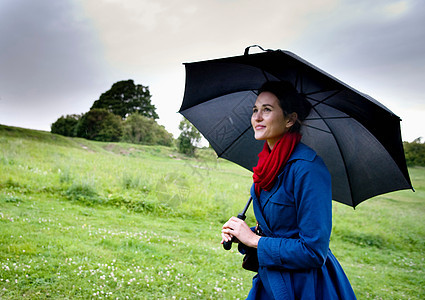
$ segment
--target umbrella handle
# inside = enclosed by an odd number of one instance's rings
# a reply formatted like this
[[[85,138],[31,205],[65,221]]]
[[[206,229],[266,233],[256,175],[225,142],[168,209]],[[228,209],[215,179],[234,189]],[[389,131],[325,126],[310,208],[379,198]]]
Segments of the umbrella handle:
[[[231,240],[232,241],[225,241],[223,244],[223,248],[226,250],[230,250],[232,248],[232,244],[234,240],[234,236]]]
[[[257,47],[263,51],[273,51],[270,49],[265,50],[265,49],[258,45],[250,45],[252,46],[247,46],[249,47],[245,48],[244,54],[245,56],[249,54],[249,49],[255,47]]]
[[[231,237],[233,238],[229,241],[223,242],[223,248],[226,250],[230,250],[232,248],[232,244],[236,239],[235,237]],[[240,213],[239,213],[237,217],[238,218],[242,220],[245,220],[246,217],[244,212]]]
[[[242,212],[238,214],[238,216],[237,217],[242,220],[245,220],[246,218],[246,213],[252,201],[252,197],[250,197],[245,206]],[[235,237],[234,237],[230,240],[232,241],[224,242],[223,244],[223,248],[226,250],[230,250],[232,246],[232,244],[235,240]]]

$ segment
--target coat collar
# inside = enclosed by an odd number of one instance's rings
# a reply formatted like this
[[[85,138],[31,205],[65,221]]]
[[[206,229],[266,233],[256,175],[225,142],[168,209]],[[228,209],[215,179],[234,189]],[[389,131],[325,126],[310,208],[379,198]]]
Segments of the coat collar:
[[[317,155],[315,151],[306,145],[302,143],[299,143],[295,148],[288,161],[288,163],[296,160],[300,160],[313,161]]]
[[[264,198],[262,207],[267,203],[269,198],[274,194],[279,187],[281,179],[283,175],[288,169],[291,163],[297,160],[313,161],[317,155],[315,151],[308,146],[300,142],[295,148],[284,168],[278,176],[278,178],[270,191],[263,190],[262,193]],[[251,195],[259,205],[259,200],[256,195],[254,189],[254,183],[251,188]]]

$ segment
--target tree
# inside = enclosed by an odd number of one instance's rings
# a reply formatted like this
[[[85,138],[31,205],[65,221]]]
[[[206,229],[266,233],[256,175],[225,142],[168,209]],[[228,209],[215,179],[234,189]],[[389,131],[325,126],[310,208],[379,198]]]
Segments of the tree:
[[[200,133],[187,119],[184,119],[180,122],[179,127],[180,131],[181,129],[181,133],[178,139],[178,148],[179,152],[183,153],[190,156],[194,156],[196,147],[195,144],[200,142],[201,138],[201,134]]]
[[[76,136],[76,129],[78,122],[81,117],[81,115],[72,114],[72,115],[61,116],[60,118],[51,125],[51,132],[53,133],[62,135],[72,137]]]
[[[76,130],[76,135],[79,137],[86,138],[92,140],[102,141],[117,142],[121,139],[122,131],[122,121],[120,117],[112,113],[105,109],[93,109],[88,112],[82,116],[78,123]]]
[[[412,143],[405,142],[403,143],[405,154],[406,162],[408,166],[425,166],[425,144],[421,142],[422,138],[418,138],[411,142]]]
[[[95,101],[91,109],[105,109],[116,115],[120,116],[123,119],[136,112],[142,115],[155,120],[159,118],[156,112],[156,108],[151,102],[151,95],[148,87],[139,84],[135,85],[133,80],[126,80],[117,82],[112,85],[111,89],[101,95],[98,100]]]
[[[173,142],[173,138],[171,133],[167,132],[164,127],[159,125],[152,119],[145,117],[138,113],[136,113],[131,115],[124,121],[122,141],[131,143],[140,144],[157,144],[167,146],[171,146]]]

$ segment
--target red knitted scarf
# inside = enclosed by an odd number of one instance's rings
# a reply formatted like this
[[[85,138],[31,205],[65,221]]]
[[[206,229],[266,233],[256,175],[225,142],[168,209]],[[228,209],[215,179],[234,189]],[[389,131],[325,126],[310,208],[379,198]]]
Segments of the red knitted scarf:
[[[255,184],[255,192],[258,198],[262,189],[269,191],[273,186],[277,177],[282,170],[284,165],[286,164],[295,147],[301,141],[301,134],[286,132],[282,138],[278,140],[270,152],[267,141],[264,143],[263,150],[258,154],[259,160],[257,166],[253,168],[254,173],[253,176],[253,180]]]

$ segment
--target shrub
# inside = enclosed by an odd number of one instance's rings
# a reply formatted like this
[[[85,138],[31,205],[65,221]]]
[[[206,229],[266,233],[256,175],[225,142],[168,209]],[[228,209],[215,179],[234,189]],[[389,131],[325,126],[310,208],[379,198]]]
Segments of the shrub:
[[[105,109],[92,109],[81,117],[79,121],[76,129],[76,133],[78,137],[86,138],[87,139],[101,141],[116,142],[121,139],[122,131],[122,122],[120,117],[111,113]]]
[[[138,113],[136,113],[131,115],[124,121],[122,141],[130,143],[138,144],[142,144],[153,145],[155,144],[167,146],[171,146],[173,142],[172,134],[166,131],[164,127],[156,123],[156,121],[150,118],[143,116]]]
[[[412,143],[406,142],[403,143],[407,165],[410,166],[425,166],[425,144],[421,142],[421,138],[417,138],[419,139],[415,139]]]
[[[101,200],[95,188],[90,184],[86,182],[80,182],[78,183],[74,183],[69,187],[65,193],[65,195],[69,200],[74,201],[80,202],[86,205],[100,204]]]
[[[72,115],[61,116],[58,120],[51,125],[51,132],[56,134],[60,134],[60,135],[72,137],[76,136],[76,129],[78,122],[81,117],[81,115],[72,114]]]

